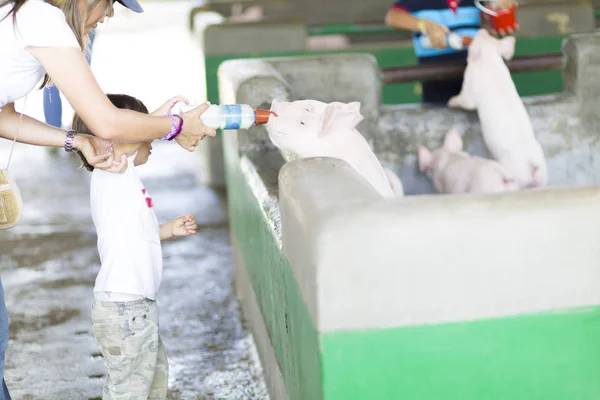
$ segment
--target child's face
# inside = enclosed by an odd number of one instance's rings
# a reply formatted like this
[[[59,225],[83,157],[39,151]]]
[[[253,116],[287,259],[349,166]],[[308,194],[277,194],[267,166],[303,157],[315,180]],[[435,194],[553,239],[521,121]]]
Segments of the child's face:
[[[151,142],[146,142],[141,144],[137,152],[137,154],[134,160],[134,165],[136,166],[145,164],[147,162],[150,155],[151,154],[152,146]]]

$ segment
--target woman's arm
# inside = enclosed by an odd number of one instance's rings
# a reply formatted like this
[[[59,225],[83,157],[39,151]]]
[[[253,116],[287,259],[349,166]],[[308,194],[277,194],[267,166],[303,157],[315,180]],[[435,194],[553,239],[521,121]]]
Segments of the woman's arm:
[[[14,102],[2,107],[2,112],[0,112],[0,137],[7,139],[14,140],[18,129],[18,136],[17,141],[21,143],[51,147],[63,147],[65,142],[67,131],[47,125],[28,116],[24,115],[20,118],[21,114],[16,112],[14,106]]]
[[[165,116],[154,116],[117,108],[111,103],[98,84],[85,60],[84,56],[78,49],[71,47],[27,47],[26,50],[41,63],[56,85],[69,101],[75,111],[96,135],[105,139],[133,142],[149,141],[163,137],[171,130],[172,122],[170,118]],[[207,107],[199,107],[182,115],[184,123],[179,143],[190,150],[200,139],[207,135],[214,136],[217,132],[203,125],[199,116]]]
[[[16,134],[18,133],[17,141],[21,143],[50,147],[64,147],[67,131],[50,126],[25,115],[15,112],[14,103],[10,103],[2,107],[0,114],[0,137],[5,139],[14,140]],[[115,172],[123,172],[127,165],[127,158],[122,158],[119,163],[115,164],[114,156],[111,142],[106,140],[87,135],[77,134],[74,139],[73,148],[82,152],[90,164],[97,168]]]

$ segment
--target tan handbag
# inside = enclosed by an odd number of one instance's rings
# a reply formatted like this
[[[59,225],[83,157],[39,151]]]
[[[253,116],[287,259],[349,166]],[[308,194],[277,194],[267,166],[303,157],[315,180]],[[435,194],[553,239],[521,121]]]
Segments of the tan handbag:
[[[15,181],[11,177],[8,169],[11,161],[15,145],[20,129],[23,112],[20,116],[16,134],[15,135],[6,168],[0,170],[0,230],[5,230],[11,228],[19,223],[23,214],[23,202],[21,193]],[[24,104],[24,109],[27,101],[27,97],[26,96]]]
[[[13,179],[11,177],[7,168],[0,170],[0,230],[3,230],[11,228],[20,222],[23,214],[23,202],[20,190]]]

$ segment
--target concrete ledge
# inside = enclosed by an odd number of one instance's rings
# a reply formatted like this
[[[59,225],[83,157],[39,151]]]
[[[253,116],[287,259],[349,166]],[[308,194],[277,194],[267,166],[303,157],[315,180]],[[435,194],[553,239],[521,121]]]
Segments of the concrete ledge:
[[[521,37],[532,37],[546,35],[559,35],[572,34],[578,32],[588,32],[594,30],[596,22],[595,13],[591,2],[571,1],[562,0],[549,2],[524,2],[520,1],[517,13],[517,17],[519,21],[520,29],[516,36]]]
[[[269,63],[263,60],[253,59],[248,60],[231,60],[223,62],[219,68],[219,85],[220,97],[224,104],[236,102],[248,104],[254,107],[265,107],[269,109],[273,99],[289,99],[291,89],[289,85],[278,71]]]
[[[288,260],[294,276],[300,287],[309,310],[315,322],[320,320],[319,315],[321,300],[318,294],[318,272],[321,267],[322,252],[320,243],[322,231],[326,229],[327,221],[339,208],[353,204],[365,204],[382,199],[376,191],[364,178],[359,175],[344,161],[331,158],[312,158],[292,161],[283,167],[279,175],[279,204],[282,221],[282,236],[283,250]],[[308,186],[312,190],[305,190]],[[332,251],[337,251],[337,247]]]
[[[234,4],[242,4],[246,7],[253,5],[257,5],[263,7],[263,15],[268,18],[277,18],[282,19],[297,18],[303,21],[308,25],[317,25],[341,23],[346,23],[354,21],[365,21],[369,22],[382,20],[390,6],[389,1],[383,0],[371,0],[368,2],[354,2],[349,4],[335,1],[325,3],[318,0],[305,0],[301,2],[290,0],[256,0],[254,1],[230,1],[226,2],[218,1],[207,1],[206,7],[213,9],[228,17],[231,15],[231,9]]]
[[[307,36],[305,24],[298,22],[286,22],[252,23],[226,23],[211,25],[207,27],[204,33],[204,51],[206,55],[259,53],[285,51],[303,51],[306,47]]]
[[[600,304],[600,248],[594,244],[600,232],[600,225],[582,221],[600,219],[600,187],[531,191],[500,196],[432,196],[385,202],[346,164],[334,159],[302,159],[287,164],[281,169],[279,200],[282,218],[283,248],[319,331],[362,330],[462,321],[580,307]]]

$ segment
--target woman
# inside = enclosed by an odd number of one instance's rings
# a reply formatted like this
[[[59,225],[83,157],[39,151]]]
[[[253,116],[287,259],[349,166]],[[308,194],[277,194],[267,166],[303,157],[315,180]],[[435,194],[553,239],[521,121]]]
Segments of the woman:
[[[34,89],[38,81],[47,73],[45,84],[51,79],[70,102],[76,112],[98,137],[109,140],[138,142],[158,139],[179,128],[179,118],[149,115],[114,107],[102,91],[85,60],[84,53],[88,32],[108,16],[112,15],[112,0],[48,0],[55,2],[58,8],[41,0],[0,0],[0,56],[0,110],[0,137],[12,138],[17,128],[19,115],[14,112],[13,102],[25,96]],[[181,132],[175,139],[185,149],[192,151],[204,136],[214,136],[216,132],[202,124],[199,117],[208,106],[204,105],[183,114]],[[25,126],[43,131],[35,137],[42,139],[44,132],[53,132],[49,126],[24,116],[20,132],[25,132]],[[167,48],[165,56],[172,57]]]
[[[144,114],[124,109],[118,109],[108,100],[95,79],[84,57],[88,33],[107,17],[113,16],[113,0],[0,0],[0,101],[0,137],[12,140],[19,131],[18,142],[44,146],[63,147],[68,151],[80,150],[94,167],[121,173],[126,167],[126,156],[115,162],[111,145],[112,141],[137,142],[148,141],[164,137],[173,138],[185,149],[193,151],[200,140],[207,136],[214,136],[216,132],[202,124],[200,116],[209,105],[201,106],[179,116],[161,116]],[[79,135],[56,128],[15,112],[14,102],[32,92],[43,77],[43,87],[51,80],[64,95],[84,122],[98,136]],[[8,340],[8,320],[0,280],[0,376],[4,374],[4,354]],[[11,400],[3,382],[3,391],[0,395],[0,400]],[[165,57],[175,57],[165,49]]]

